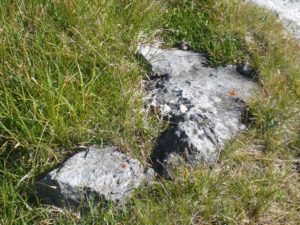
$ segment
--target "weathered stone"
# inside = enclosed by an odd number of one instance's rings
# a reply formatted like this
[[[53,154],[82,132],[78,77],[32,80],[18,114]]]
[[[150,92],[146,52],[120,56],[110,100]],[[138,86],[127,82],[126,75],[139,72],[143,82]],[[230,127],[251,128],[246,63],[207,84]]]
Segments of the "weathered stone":
[[[279,17],[284,24],[294,35],[299,41],[300,39],[300,0],[245,0],[245,2],[250,2],[267,8],[274,11]]]
[[[251,65],[244,63],[240,64],[237,67],[237,71],[241,74],[249,78],[253,78],[255,74],[256,71],[254,69]]]
[[[187,51],[188,50],[192,50],[192,47],[185,41],[180,41],[176,43],[175,42],[174,47],[177,48],[181,50]]]
[[[220,152],[227,140],[233,138],[240,130],[245,128],[242,117],[246,108],[244,101],[250,99],[254,90],[257,90],[257,84],[250,79],[239,74],[236,70],[234,66],[228,66],[224,68],[211,68],[205,66],[206,60],[201,54],[189,51],[185,51],[174,49],[170,49],[166,50],[148,45],[141,45],[138,52],[148,61],[151,67],[151,72],[152,82],[149,86],[150,93],[146,101],[149,107],[154,105],[156,108],[160,108],[161,116],[166,116],[165,111],[171,120],[172,126],[159,138],[157,147],[153,155],[159,162],[164,167],[174,161],[183,159],[192,165],[198,165],[201,161],[211,165],[217,160]]]
[[[117,151],[112,147],[97,148],[96,146],[92,146],[84,151],[78,153],[66,161],[60,166],[49,173],[43,178],[37,182],[36,186],[38,195],[45,201],[49,203],[54,204],[60,207],[65,206],[69,208],[73,208],[78,206],[83,203],[86,204],[88,200],[98,201],[101,199],[109,201],[123,200],[136,188],[143,182],[152,178],[154,174],[153,169],[145,170],[140,162],[125,155]]]

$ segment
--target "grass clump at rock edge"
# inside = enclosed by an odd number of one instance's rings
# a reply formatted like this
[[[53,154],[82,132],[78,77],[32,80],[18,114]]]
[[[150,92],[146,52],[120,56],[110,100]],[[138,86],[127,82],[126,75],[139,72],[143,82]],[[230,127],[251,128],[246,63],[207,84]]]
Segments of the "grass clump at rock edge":
[[[299,151],[299,103],[300,87],[299,45],[287,34],[273,15],[257,7],[233,0],[195,1],[87,1],[49,1],[36,0],[29,3],[20,1],[2,1],[0,11],[1,44],[0,85],[0,102],[2,110],[0,114],[1,159],[0,176],[4,178],[0,188],[0,224],[50,224],[101,224],[105,222],[115,224],[256,224],[297,223],[300,219],[298,214],[300,201],[297,162]],[[119,145],[130,153],[145,161],[151,152],[151,145],[158,131],[159,123],[143,114],[142,89],[140,83],[145,71],[134,55],[139,40],[150,38],[150,33],[158,33],[168,46],[172,46],[175,42],[184,39],[195,49],[206,53],[211,65],[218,66],[230,63],[248,62],[258,70],[261,92],[249,105],[257,120],[250,130],[239,135],[236,141],[228,144],[217,166],[213,169],[201,167],[195,171],[180,168],[176,173],[174,182],[160,181],[145,190],[139,190],[125,207],[108,206],[95,209],[78,219],[76,215],[30,201],[31,185],[37,175],[53,166],[71,152],[66,150],[78,145],[107,143]]]

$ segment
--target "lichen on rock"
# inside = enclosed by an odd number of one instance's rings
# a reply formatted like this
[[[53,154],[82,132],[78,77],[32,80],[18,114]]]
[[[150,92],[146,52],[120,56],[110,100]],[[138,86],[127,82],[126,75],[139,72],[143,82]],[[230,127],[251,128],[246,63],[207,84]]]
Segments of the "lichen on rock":
[[[116,148],[107,146],[108,147],[101,148],[94,146],[87,147],[87,149],[76,154],[64,162],[62,165],[48,173],[47,175],[37,182],[36,186],[37,192],[43,201],[53,204],[60,207],[75,208],[82,204],[86,206],[88,201],[95,201],[98,203],[103,200],[106,201],[122,201],[131,194],[134,189],[138,187],[144,182],[152,179],[155,172],[151,169],[146,170],[139,161],[131,158],[120,152],[116,151]]]
[[[246,109],[246,105],[245,101],[251,99],[254,92],[258,88],[256,83],[252,80],[238,73],[234,66],[229,66],[216,68],[212,68],[205,66],[206,60],[202,54],[190,51],[184,51],[176,49],[163,49],[149,45],[141,45],[138,51],[149,63],[151,68],[150,76],[154,78],[149,88],[149,95],[147,101],[149,107],[155,107],[160,109],[159,111],[162,117],[169,116],[172,125],[158,138],[157,145],[152,157],[155,161],[159,161],[157,165],[163,170],[162,167],[166,167],[174,162],[174,158],[183,159],[190,164],[196,166],[203,162],[210,165],[214,164],[218,159],[218,157],[226,142],[231,139],[241,130],[245,128],[242,118]],[[160,169],[157,170],[162,173]]]

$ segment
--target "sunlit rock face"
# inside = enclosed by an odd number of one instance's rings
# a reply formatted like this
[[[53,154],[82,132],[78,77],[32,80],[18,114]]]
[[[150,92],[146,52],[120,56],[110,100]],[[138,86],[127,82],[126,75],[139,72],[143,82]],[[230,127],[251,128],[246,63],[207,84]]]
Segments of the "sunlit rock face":
[[[42,200],[60,207],[75,208],[81,205],[85,206],[89,205],[88,201],[98,203],[103,200],[106,201],[123,201],[126,197],[130,195],[132,191],[146,181],[152,179],[155,172],[151,169],[146,170],[138,160],[133,159],[118,151],[113,147],[108,147],[100,148],[92,146],[87,149],[76,154],[64,162],[62,165],[48,173],[45,177],[38,181],[36,185],[38,195],[42,198]]]
[[[157,146],[153,155],[154,160],[158,160],[160,164],[164,167],[175,162],[184,161],[196,166],[203,162],[210,165],[215,163],[226,142],[231,139],[241,130],[245,128],[243,121],[243,117],[246,109],[245,100],[249,100],[257,88],[257,84],[250,79],[238,73],[235,67],[231,66],[216,68],[212,68],[205,66],[206,60],[204,56],[198,53],[190,51],[184,51],[176,49],[163,49],[149,45],[141,45],[138,51],[148,62],[150,66],[149,94],[146,101],[146,107],[151,108],[155,108],[162,117],[170,118],[171,126],[158,139]]]
[[[283,23],[294,36],[300,41],[300,0],[247,0],[244,2],[250,2],[262,6],[275,12]]]

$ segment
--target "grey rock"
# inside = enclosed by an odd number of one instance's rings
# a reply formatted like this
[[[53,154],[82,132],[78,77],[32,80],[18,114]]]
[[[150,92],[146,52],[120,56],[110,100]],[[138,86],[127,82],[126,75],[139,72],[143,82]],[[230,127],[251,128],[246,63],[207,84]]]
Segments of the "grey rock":
[[[138,51],[149,63],[151,67],[151,72],[150,77],[154,78],[149,88],[150,93],[146,102],[154,103],[164,117],[164,112],[167,110],[173,125],[162,134],[158,141],[157,147],[152,158],[159,161],[157,166],[162,165],[161,167],[171,164],[177,159],[181,162],[183,160],[188,163],[195,166],[202,162],[211,165],[215,163],[221,150],[227,141],[231,139],[241,130],[245,128],[242,117],[246,108],[245,101],[251,99],[253,92],[258,89],[257,84],[251,80],[239,74],[234,66],[215,68],[205,67],[206,61],[204,56],[198,53],[173,49],[162,49],[148,45],[141,45]],[[163,173],[159,168],[158,172]]]
[[[92,146],[87,149],[76,154],[67,160],[60,166],[50,172],[43,178],[37,182],[36,187],[38,195],[42,198],[42,200],[60,207],[75,208],[82,204],[86,205],[88,201],[95,201],[99,202],[100,200],[109,201],[123,201],[136,188],[142,183],[153,178],[155,172],[151,169],[145,170],[141,163],[137,160],[131,158],[117,151],[112,147],[99,148],[95,146]]]
[[[175,42],[174,47],[177,48],[181,50],[187,51],[188,50],[192,50],[192,47],[185,41],[180,41],[176,43]]]
[[[237,71],[241,74],[249,78],[253,78],[256,72],[252,66],[248,64],[244,63],[240,64],[237,67]]]
[[[275,12],[279,17],[283,23],[294,36],[299,40],[300,40],[300,0],[245,0],[245,2],[250,2],[262,6]]]

